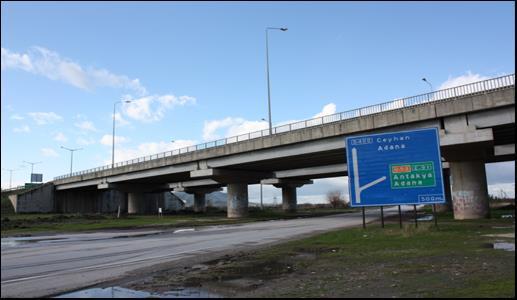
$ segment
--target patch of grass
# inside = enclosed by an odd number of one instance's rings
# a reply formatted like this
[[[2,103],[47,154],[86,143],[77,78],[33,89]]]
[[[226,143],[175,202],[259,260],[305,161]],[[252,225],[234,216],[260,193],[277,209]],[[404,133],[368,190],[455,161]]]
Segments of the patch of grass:
[[[467,286],[464,286],[460,288],[454,288],[450,289],[443,294],[442,293],[442,297],[456,297],[454,298],[465,297],[490,298],[490,297],[513,298],[515,297],[515,276],[513,273],[513,276],[509,276],[509,278],[500,278],[495,280],[491,279],[487,280],[482,279],[472,280],[469,281]]]
[[[14,208],[10,200],[9,200],[7,195],[2,195],[1,198],[1,205],[0,209],[1,211],[1,215],[8,214],[14,214]]]

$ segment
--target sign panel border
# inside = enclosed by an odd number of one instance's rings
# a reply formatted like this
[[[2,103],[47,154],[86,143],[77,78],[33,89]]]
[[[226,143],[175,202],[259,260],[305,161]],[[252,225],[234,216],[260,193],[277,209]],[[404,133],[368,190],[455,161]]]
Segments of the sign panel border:
[[[447,202],[444,184],[442,161],[442,157],[440,149],[439,128],[435,127],[429,127],[427,128],[421,128],[413,130],[390,131],[377,133],[367,134],[354,135],[345,137],[345,151],[347,162],[349,201],[349,205],[352,207],[373,207],[386,206],[409,205],[421,205],[444,204]],[[349,139],[358,138],[364,137],[364,138],[381,135],[392,134],[408,133],[412,133],[420,131],[428,131],[431,130],[435,130],[436,146],[437,153],[439,157],[439,162],[437,170],[441,176],[441,190],[443,197],[443,201],[437,202],[415,202],[419,200],[416,200],[410,203],[400,203],[396,202],[387,204],[357,204],[353,202],[352,195],[352,187],[353,183],[350,174],[351,167],[350,164],[350,157],[349,153],[348,144]],[[435,181],[435,187],[437,186],[436,179]],[[420,195],[418,195],[418,199],[420,199]],[[439,194],[432,194],[435,195],[441,195]],[[391,187],[391,181],[390,184]]]

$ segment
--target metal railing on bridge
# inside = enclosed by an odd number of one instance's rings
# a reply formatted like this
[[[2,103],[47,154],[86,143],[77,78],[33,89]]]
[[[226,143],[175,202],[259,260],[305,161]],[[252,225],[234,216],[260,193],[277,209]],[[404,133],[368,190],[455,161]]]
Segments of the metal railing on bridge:
[[[499,77],[450,88],[410,97],[398,99],[383,103],[325,116],[277,126],[272,128],[272,134],[277,134],[310,127],[321,125],[388,111],[398,109],[434,102],[443,101],[461,96],[472,95],[510,87],[515,85],[515,74],[512,74]],[[200,150],[222,146],[233,143],[269,136],[269,129],[262,130],[225,138],[217,140],[160,153],[133,159],[116,163],[114,166],[119,167],[190,152]],[[55,177],[54,180],[112,169],[112,164]]]
[[[19,190],[23,190],[26,189],[26,186],[23,185],[19,186],[5,189],[1,189],[2,194],[3,192],[7,192]]]

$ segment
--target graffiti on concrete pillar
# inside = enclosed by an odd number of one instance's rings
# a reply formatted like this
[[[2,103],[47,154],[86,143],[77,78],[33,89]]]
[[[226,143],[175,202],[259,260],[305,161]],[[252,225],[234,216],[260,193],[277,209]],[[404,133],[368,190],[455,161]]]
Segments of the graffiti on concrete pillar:
[[[474,191],[454,191],[453,194],[453,207],[455,214],[457,213],[461,214],[469,211],[482,212],[484,209],[483,201],[479,201],[482,199],[478,199],[474,195]]]

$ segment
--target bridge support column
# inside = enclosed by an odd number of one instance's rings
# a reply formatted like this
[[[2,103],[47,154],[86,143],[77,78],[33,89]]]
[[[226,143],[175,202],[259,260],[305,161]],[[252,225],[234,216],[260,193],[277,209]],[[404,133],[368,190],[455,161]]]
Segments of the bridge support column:
[[[444,204],[437,204],[436,207],[436,211],[439,212],[446,212],[451,210],[452,208],[452,198],[451,191],[450,174],[450,170],[451,169],[447,168],[443,170],[443,176],[444,188],[446,203]]]
[[[242,218],[248,216],[248,187],[246,183],[232,183],[227,185],[227,218]]]
[[[130,192],[132,193],[128,193],[128,205],[127,210],[128,208],[128,214],[141,214],[145,213],[145,200],[144,193],[138,192]]]
[[[292,186],[285,186],[283,187],[282,188],[282,207],[283,211],[288,212],[296,212],[297,208],[297,195],[296,188],[298,187]]]
[[[488,217],[489,213],[488,191],[487,186],[485,166],[484,162],[480,160],[481,161],[450,162],[450,167],[452,178],[452,201],[454,212],[454,218],[459,220],[468,219],[476,219]]]
[[[194,192],[194,199],[193,208],[194,212],[206,212],[206,196],[205,192]]]
[[[312,180],[308,180],[280,179],[274,178],[272,179],[267,179],[261,180],[262,184],[271,184],[278,188],[282,188],[282,208],[284,212],[296,212],[297,208],[297,194],[296,189],[306,184],[312,184],[313,182]]]

